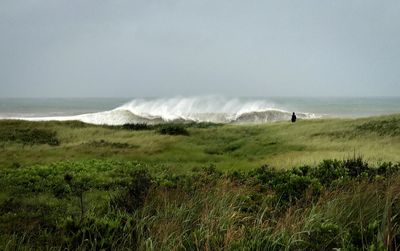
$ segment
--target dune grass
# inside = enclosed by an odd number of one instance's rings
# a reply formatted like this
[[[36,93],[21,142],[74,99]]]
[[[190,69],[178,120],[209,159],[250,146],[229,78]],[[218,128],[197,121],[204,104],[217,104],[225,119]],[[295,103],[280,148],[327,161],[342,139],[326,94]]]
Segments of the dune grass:
[[[286,122],[258,125],[233,125],[195,124],[159,126],[135,125],[117,126],[97,126],[76,122],[48,122],[0,121],[0,250],[7,250],[229,250],[378,250],[398,250],[400,246],[400,172],[400,115],[355,119],[300,120],[294,124]]]
[[[141,127],[137,130],[127,128],[88,125],[78,122],[37,122],[15,121],[0,121],[0,146],[2,150],[0,154],[0,167],[7,167],[12,165],[43,164],[61,160],[81,160],[94,158],[139,161],[164,164],[183,171],[192,168],[212,164],[221,170],[242,170],[258,167],[263,164],[268,164],[280,168],[286,168],[306,164],[315,164],[324,159],[331,158],[345,159],[353,155],[362,155],[367,162],[376,163],[384,161],[400,162],[400,155],[398,151],[400,147],[400,115],[352,120],[346,119],[312,120],[301,120],[293,124],[287,122],[259,125],[203,125],[201,129],[197,126],[187,125],[185,129],[178,127],[184,135],[176,135],[160,134],[158,128],[145,128]],[[20,141],[5,139],[4,134],[9,135],[8,128],[13,128],[14,132],[23,130],[33,132],[38,129],[47,133],[56,139],[49,139],[58,142],[59,146],[52,146],[42,142],[22,145]],[[93,142],[103,142],[101,147]]]

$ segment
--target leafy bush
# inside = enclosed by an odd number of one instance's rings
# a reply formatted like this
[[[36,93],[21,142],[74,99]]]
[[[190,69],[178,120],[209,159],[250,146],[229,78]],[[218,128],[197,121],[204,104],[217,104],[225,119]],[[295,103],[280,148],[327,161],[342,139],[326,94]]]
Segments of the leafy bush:
[[[308,176],[300,176],[293,174],[285,176],[285,180],[279,184],[276,184],[273,188],[276,192],[276,197],[282,204],[291,203],[301,199],[306,195],[306,192],[310,191],[314,195],[319,195],[320,190],[321,186],[318,180]]]
[[[399,172],[400,168],[400,163],[394,164],[390,162],[384,162],[383,164],[382,162],[376,170],[376,174],[378,175],[382,175],[386,177],[387,177],[391,176],[397,172]]]
[[[101,141],[91,141],[85,144],[91,147],[108,147],[121,149],[128,148],[132,148],[136,147],[127,143],[114,142],[110,142],[103,140],[99,140]]]
[[[65,249],[72,250],[119,250],[118,245],[118,238],[124,238],[125,244],[127,246],[134,247],[136,244],[136,232],[132,227],[133,223],[131,219],[125,215],[119,214],[112,214],[101,217],[91,214],[86,217],[82,222],[78,222],[71,217],[67,217],[60,223],[60,228],[63,229],[62,234],[63,236],[62,243]]]
[[[153,169],[151,174],[143,165],[133,162],[96,160],[92,161],[66,162],[28,167],[0,169],[0,181],[2,191],[18,196],[18,200],[4,199],[0,204],[0,249],[5,249],[5,244],[12,249],[35,247],[46,250],[54,249],[77,250],[119,250],[138,249],[170,250],[178,246],[184,249],[199,249],[234,250],[238,249],[261,250],[331,250],[336,248],[346,250],[396,250],[400,238],[399,217],[400,201],[398,195],[398,164],[382,163],[377,168],[364,165],[362,160],[325,160],[316,167],[306,166],[290,169],[275,169],[265,165],[251,171],[221,173],[214,165],[200,166],[185,174],[177,174],[165,169]],[[331,186],[342,178],[349,182],[339,186]],[[371,178],[376,175],[388,180],[383,183]]]
[[[194,122],[190,123],[184,125],[187,127],[192,128],[199,128],[203,129],[210,128],[219,127],[223,125],[223,124],[214,123],[210,122]]]
[[[237,150],[242,147],[243,143],[244,142],[238,141],[234,141],[236,142],[232,142],[228,144],[224,147],[224,151],[227,152],[232,152],[236,150]]]
[[[154,129],[160,130],[163,128],[168,127],[193,128],[197,128],[204,129],[222,126],[222,124],[218,124],[209,122],[197,122],[185,123],[181,123],[175,122],[177,123],[162,123],[158,124],[136,123],[128,123],[121,126],[114,126],[106,125],[102,127],[113,129],[120,129],[137,131],[144,130],[156,130]],[[177,135],[175,134],[170,134],[173,135]]]
[[[331,184],[333,181],[347,176],[348,175],[348,171],[343,165],[341,161],[335,160],[325,160],[319,164],[318,167],[312,170],[312,176],[318,179],[321,183],[322,184],[326,186]]]
[[[52,210],[49,206],[40,202],[30,203],[25,203],[18,199],[13,198],[9,198],[0,204],[0,233],[4,234],[5,233],[11,234],[17,232],[33,232],[38,230],[41,228],[54,229],[54,226],[50,216]]]
[[[130,177],[131,178],[129,184],[119,192],[119,194],[113,198],[111,204],[115,207],[123,210],[127,212],[131,213],[143,206],[146,197],[149,191],[150,187],[152,183],[152,178],[149,173],[145,170],[137,170],[132,173]]]
[[[129,123],[131,124],[126,124],[122,125],[122,129],[129,130],[150,130],[154,129],[154,126],[146,124],[147,123]]]
[[[259,180],[261,185],[263,185],[266,190],[270,189],[275,192],[274,200],[279,204],[284,206],[289,205],[301,199],[305,198],[306,192],[310,191],[312,195],[318,195],[320,191],[321,187],[319,180],[310,176],[304,176],[295,169],[286,171],[284,170],[277,170],[264,165],[258,169],[254,172],[249,175],[255,176]]]
[[[204,151],[206,154],[215,155],[220,155],[224,153],[222,148],[218,146],[209,146],[205,148]]]
[[[362,157],[353,157],[355,158],[346,159],[343,163],[343,167],[347,169],[348,171],[348,175],[351,177],[359,177],[362,173],[366,173],[370,170],[367,162],[363,161]]]
[[[307,248],[309,250],[334,250],[341,247],[341,242],[339,232],[340,234],[340,228],[337,224],[330,222],[323,222],[313,226],[312,230],[308,233]]]
[[[75,129],[80,128],[86,128],[92,126],[91,124],[88,124],[81,121],[73,120],[71,121],[53,121],[52,123],[58,124],[60,125],[64,125]]]
[[[144,167],[138,162],[102,160],[87,160],[89,161],[63,162],[58,162],[47,165],[35,165],[22,168],[6,169],[0,169],[0,182],[2,190],[9,189],[16,193],[24,194],[29,193],[51,192],[56,190],[62,195],[63,191],[67,193],[71,192],[65,179],[68,175],[73,177],[74,182],[86,180],[91,189],[105,190],[114,189],[127,186],[131,179],[129,174],[134,170],[141,169]]]
[[[189,135],[189,133],[186,128],[182,125],[178,124],[164,124],[163,126],[162,124],[158,130],[159,133],[165,135],[185,135],[185,136]]]
[[[11,128],[5,127],[0,130],[0,141],[7,141],[19,143],[26,145],[43,144],[47,144],[51,146],[56,146],[60,144],[59,140],[56,136],[56,132],[46,129],[28,128],[24,129],[18,128]]]

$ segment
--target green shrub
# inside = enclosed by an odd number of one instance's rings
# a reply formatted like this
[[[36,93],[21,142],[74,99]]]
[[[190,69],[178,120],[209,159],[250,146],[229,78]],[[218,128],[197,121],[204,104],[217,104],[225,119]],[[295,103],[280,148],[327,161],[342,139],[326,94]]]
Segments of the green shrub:
[[[39,165],[29,166],[21,168],[5,169],[0,168],[0,183],[2,189],[9,189],[16,193],[25,194],[30,193],[52,192],[56,189],[61,196],[63,190],[69,191],[68,184],[64,178],[69,175],[73,178],[74,182],[86,180],[91,189],[103,190],[112,190],[129,184],[131,177],[128,175],[134,170],[143,168],[143,165],[136,162],[124,161],[100,160],[89,160],[85,161],[79,161],[71,162],[67,161],[54,163],[46,165]]]
[[[52,208],[47,205],[40,202],[28,203],[22,201],[18,199],[11,197],[0,204],[0,234],[6,234],[29,232],[33,233],[41,228],[54,229],[54,225],[51,218]]]
[[[240,211],[247,213],[256,213],[263,209],[262,207],[265,206],[266,202],[266,198],[262,194],[258,193],[255,192],[248,195],[244,195],[240,197],[240,202],[241,200],[240,207]]]
[[[137,170],[132,173],[130,177],[130,181],[127,186],[122,189],[112,200],[111,203],[114,207],[125,211],[131,213],[143,206],[146,197],[152,184],[152,178],[147,170]]]
[[[219,155],[223,154],[223,149],[221,147],[215,146],[209,146],[204,149],[204,153],[212,155]]]
[[[264,186],[264,189],[269,189],[275,192],[274,198],[277,204],[284,206],[289,205],[301,199],[303,199],[307,192],[311,192],[311,196],[318,196],[321,189],[321,185],[317,179],[310,176],[303,176],[299,169],[289,170],[276,170],[265,165],[255,170],[255,172],[250,173],[250,176],[255,176],[259,181],[262,186]]]
[[[232,142],[228,144],[224,147],[224,151],[227,152],[232,152],[236,150],[237,150],[242,147],[243,143],[244,142],[238,141],[234,141],[236,142]]]
[[[82,128],[86,128],[92,126],[94,126],[93,125],[82,122],[82,121],[73,120],[71,121],[55,121],[51,122],[60,125],[64,125],[75,129]]]
[[[381,163],[377,169],[376,170],[376,171],[378,175],[382,175],[386,177],[390,176],[394,174],[400,170],[400,163],[394,164],[390,162],[383,162],[385,163]]]
[[[182,135],[186,136],[190,134],[189,133],[186,128],[182,125],[178,124],[163,124],[165,125],[161,125],[158,130],[159,133],[165,135]]]
[[[132,148],[136,147],[136,146],[128,144],[128,143],[113,142],[109,142],[104,140],[99,140],[101,141],[91,141],[85,144],[91,147],[107,147],[121,149],[128,148]]]
[[[367,162],[363,161],[362,157],[356,157],[358,158],[353,157],[355,158],[346,159],[343,163],[343,167],[347,169],[348,171],[348,175],[351,177],[358,177],[363,173],[368,173],[369,169],[368,164]]]
[[[204,165],[184,174],[178,174],[164,168],[147,170],[148,166],[134,162],[100,160],[56,163],[49,165],[25,166],[18,168],[0,168],[0,183],[5,194],[0,199],[0,249],[9,249],[78,250],[166,250],[177,249],[254,250],[396,250],[400,239],[399,216],[400,200],[398,194],[399,189],[397,172],[399,164],[384,163],[375,168],[363,165],[363,161],[357,160],[325,160],[316,167],[306,166],[285,170],[272,168],[266,165],[251,171],[221,172],[213,165]],[[380,176],[387,180],[382,184],[374,179],[361,179],[364,174]],[[337,186],[331,185],[343,178],[350,182]],[[8,199],[12,193],[18,199]],[[349,176],[349,170],[353,170],[353,175]]]
[[[309,190],[313,196],[318,196],[321,189],[321,186],[318,180],[315,179],[308,176],[299,176],[294,174],[290,174],[292,175],[284,176],[285,180],[279,184],[276,184],[273,188],[276,193],[276,197],[280,203],[284,205],[287,203],[292,203],[298,200],[303,199],[306,194]]]
[[[223,124],[214,123],[210,122],[194,122],[190,123],[184,125],[187,127],[192,128],[199,128],[203,129],[210,128],[219,127],[223,125]]]
[[[56,146],[60,144],[59,140],[56,136],[56,132],[47,129],[27,128],[26,129],[5,127],[0,130],[0,141],[20,143],[26,145],[43,144],[47,144],[51,146]]]
[[[63,230],[62,233],[63,237],[62,246],[69,250],[119,250],[118,246],[122,244],[126,246],[134,247],[138,244],[136,242],[137,238],[135,229],[131,226],[135,224],[132,219],[123,214],[116,214],[112,213],[99,217],[92,213],[81,222],[77,221],[71,217],[65,217],[59,227]],[[119,243],[121,239],[123,239],[124,243]]]
[[[323,160],[318,166],[318,167],[312,170],[312,174],[311,175],[316,178],[324,185],[330,185],[333,181],[347,176],[348,175],[348,171],[343,165],[341,161],[335,160]]]
[[[306,249],[311,250],[334,250],[341,247],[342,243],[340,237],[340,228],[337,224],[330,222],[322,222],[322,223],[314,225],[310,232],[308,233],[307,244],[308,244]]]
[[[129,123],[131,124],[126,124],[122,125],[122,129],[129,130],[150,130],[154,129],[154,126],[146,124],[147,123]]]

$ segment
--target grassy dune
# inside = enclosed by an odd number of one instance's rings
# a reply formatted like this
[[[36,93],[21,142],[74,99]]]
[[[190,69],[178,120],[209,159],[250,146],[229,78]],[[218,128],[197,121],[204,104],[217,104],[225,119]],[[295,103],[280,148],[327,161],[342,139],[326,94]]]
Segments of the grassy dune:
[[[340,119],[299,121],[293,124],[287,122],[259,125],[205,125],[204,128],[188,127],[189,136],[180,136],[162,135],[153,130],[125,130],[116,128],[88,125],[77,122],[44,122],[0,121],[0,133],[5,132],[30,129],[35,130],[42,129],[50,133],[55,133],[59,145],[38,144],[29,142],[24,144],[14,140],[0,140],[2,150],[0,154],[0,167],[8,167],[14,165],[22,165],[41,164],[64,160],[81,160],[94,158],[120,160],[133,160],[166,165],[177,171],[185,171],[191,168],[212,164],[220,170],[244,170],[258,167],[263,164],[268,164],[280,168],[286,168],[306,164],[318,164],[322,159],[335,158],[342,159],[350,157],[354,154],[363,156],[368,162],[375,163],[386,161],[399,162],[400,158],[399,150],[400,146],[400,115],[352,120]]]
[[[75,122],[46,122],[0,121],[0,250],[249,250],[400,250],[400,115],[356,119],[339,119],[299,121],[294,124],[283,122],[260,125],[224,125],[202,124],[155,126],[134,125],[122,127],[96,126]]]

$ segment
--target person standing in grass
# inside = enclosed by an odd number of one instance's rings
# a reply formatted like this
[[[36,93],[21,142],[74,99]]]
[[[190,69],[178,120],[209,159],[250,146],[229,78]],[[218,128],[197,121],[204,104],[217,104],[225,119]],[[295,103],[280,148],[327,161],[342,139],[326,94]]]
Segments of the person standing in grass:
[[[296,122],[297,117],[296,116],[294,111],[291,118],[291,122],[293,123]]]

